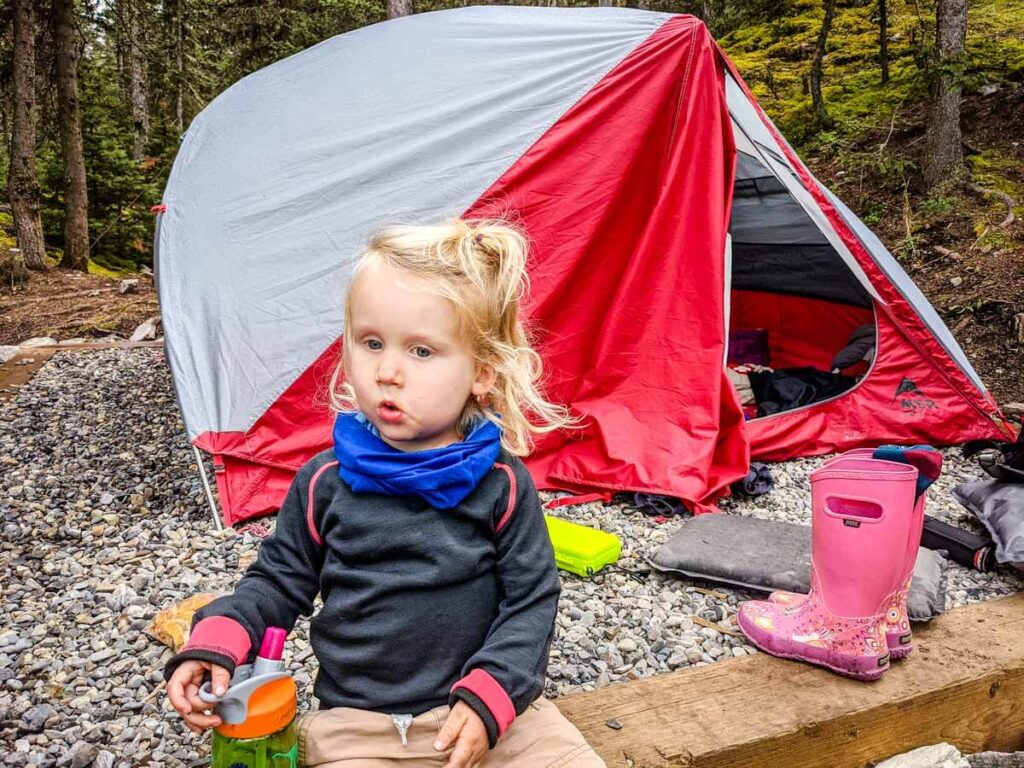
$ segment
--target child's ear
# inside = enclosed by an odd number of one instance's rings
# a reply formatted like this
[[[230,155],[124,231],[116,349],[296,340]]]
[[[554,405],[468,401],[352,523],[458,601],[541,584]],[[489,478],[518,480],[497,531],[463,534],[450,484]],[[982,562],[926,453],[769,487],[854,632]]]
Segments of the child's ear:
[[[471,389],[471,394],[475,397],[479,397],[487,394],[492,388],[496,380],[497,376],[495,369],[490,364],[479,364],[477,367],[477,373]]]

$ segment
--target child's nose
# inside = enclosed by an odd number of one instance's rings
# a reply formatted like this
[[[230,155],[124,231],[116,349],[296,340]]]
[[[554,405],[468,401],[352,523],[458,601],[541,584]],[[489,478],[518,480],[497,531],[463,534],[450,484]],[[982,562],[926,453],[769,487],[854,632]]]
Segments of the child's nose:
[[[392,385],[397,385],[401,383],[401,376],[400,365],[393,355],[386,354],[381,357],[377,371],[377,381],[379,384]]]

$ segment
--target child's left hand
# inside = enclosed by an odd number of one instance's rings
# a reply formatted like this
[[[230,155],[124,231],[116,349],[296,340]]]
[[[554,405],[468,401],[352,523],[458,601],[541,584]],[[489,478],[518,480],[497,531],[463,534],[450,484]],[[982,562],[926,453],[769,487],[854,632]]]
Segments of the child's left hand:
[[[434,748],[442,752],[454,743],[455,747],[444,768],[473,768],[480,764],[488,751],[489,744],[485,726],[477,714],[465,702],[459,701],[451,710],[434,743]]]

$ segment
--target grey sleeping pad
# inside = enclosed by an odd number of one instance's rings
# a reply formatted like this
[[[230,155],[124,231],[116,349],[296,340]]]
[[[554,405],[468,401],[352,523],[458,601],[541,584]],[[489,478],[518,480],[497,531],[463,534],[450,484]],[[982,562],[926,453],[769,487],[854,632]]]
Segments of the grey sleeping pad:
[[[809,526],[722,514],[706,514],[689,519],[658,551],[650,563],[655,570],[762,591],[782,590],[806,594],[810,588],[811,558],[811,530]],[[933,617],[944,610],[946,560],[940,553],[920,548],[908,601],[908,613],[912,619],[922,621]]]
[[[271,681],[291,676],[289,672],[282,670],[267,671],[262,674],[253,674],[253,664],[245,664],[236,668],[227,690],[223,696],[217,696],[211,691],[210,682],[204,682],[199,691],[199,697],[207,703],[216,704],[216,711],[224,723],[233,725],[243,723],[247,719],[249,699],[256,689]]]

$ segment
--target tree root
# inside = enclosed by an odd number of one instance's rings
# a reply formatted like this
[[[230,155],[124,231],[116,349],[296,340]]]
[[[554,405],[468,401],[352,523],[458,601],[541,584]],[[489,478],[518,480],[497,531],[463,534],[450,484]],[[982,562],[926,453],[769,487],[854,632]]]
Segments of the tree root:
[[[1015,200],[1009,195],[1001,191],[982,187],[968,182],[965,186],[969,191],[982,196],[993,196],[999,198],[1007,208],[1007,213],[1005,218],[997,227],[1004,228],[1012,224],[1015,219],[1014,210]]]

